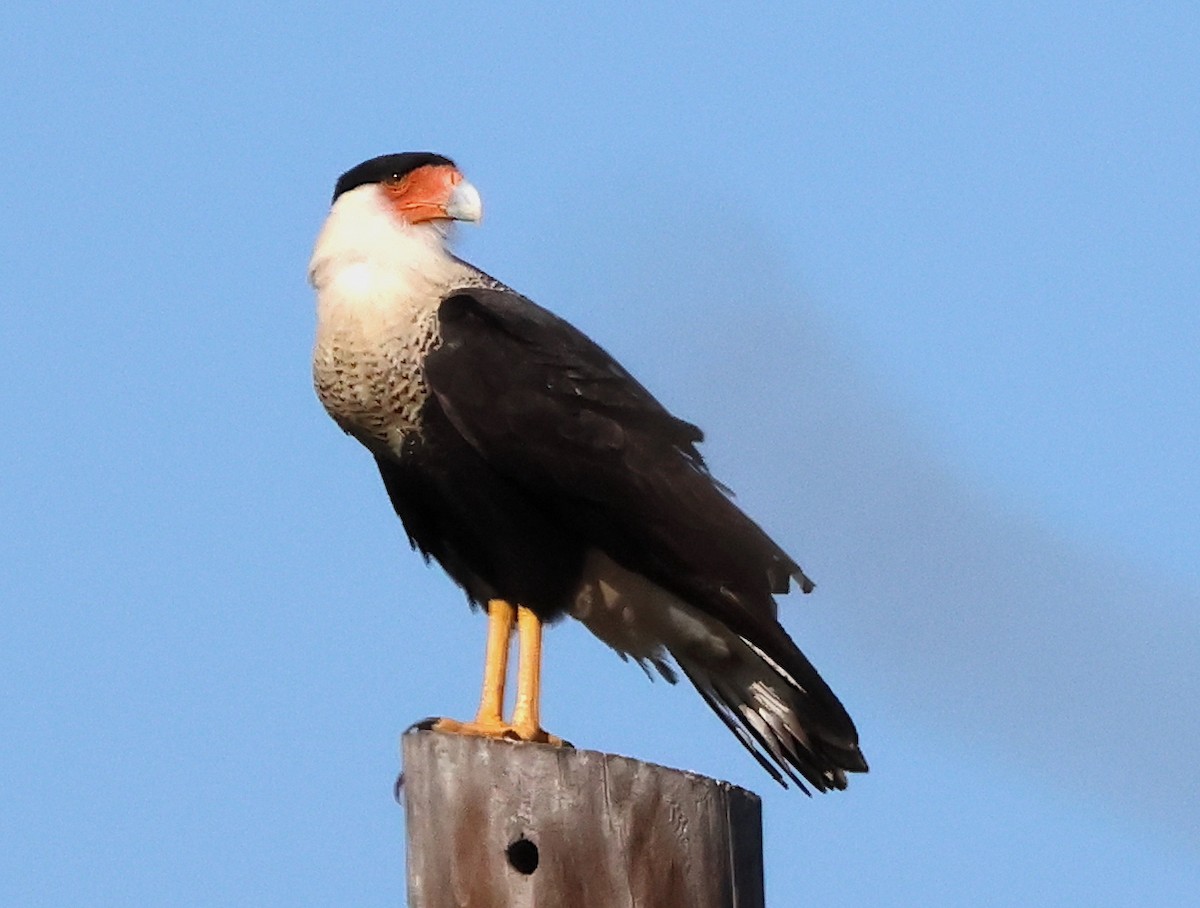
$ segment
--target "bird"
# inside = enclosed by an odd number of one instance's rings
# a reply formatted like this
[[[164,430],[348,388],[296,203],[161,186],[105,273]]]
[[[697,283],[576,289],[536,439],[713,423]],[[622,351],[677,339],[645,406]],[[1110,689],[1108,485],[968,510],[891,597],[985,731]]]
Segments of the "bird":
[[[541,658],[544,626],[568,615],[622,656],[674,683],[681,672],[742,745],[778,783],[821,792],[846,788],[848,774],[868,771],[855,725],[846,709],[779,622],[776,595],[814,587],[797,563],[733,502],[732,493],[712,476],[699,450],[702,431],[672,414],[614,358],[574,326],[453,253],[454,225],[481,221],[482,197],[451,158],[425,151],[373,157],[340,174],[307,271],[317,299],[312,379],[321,404],[339,427],[369,451],[412,548],[441,567],[488,618],[481,700],[473,721],[436,718],[425,727],[441,732],[559,745],[566,743],[540,726]],[[513,629],[517,638],[517,689],[509,722],[502,717]]]

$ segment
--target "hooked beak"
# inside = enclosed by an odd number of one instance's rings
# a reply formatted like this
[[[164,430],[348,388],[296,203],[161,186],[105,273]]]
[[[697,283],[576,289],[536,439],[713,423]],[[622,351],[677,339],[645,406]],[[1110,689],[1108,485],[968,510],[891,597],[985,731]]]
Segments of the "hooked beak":
[[[456,184],[447,198],[444,210],[446,217],[455,220],[477,223],[481,220],[483,212],[481,197],[477,189],[469,182],[463,180]]]

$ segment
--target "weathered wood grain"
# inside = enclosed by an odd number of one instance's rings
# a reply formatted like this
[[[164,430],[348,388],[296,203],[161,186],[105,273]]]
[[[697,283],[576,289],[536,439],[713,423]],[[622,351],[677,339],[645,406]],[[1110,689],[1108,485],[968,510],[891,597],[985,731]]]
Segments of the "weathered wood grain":
[[[403,741],[408,842],[409,908],[763,908],[760,801],[754,794],[726,783],[609,754],[418,731],[407,734]]]

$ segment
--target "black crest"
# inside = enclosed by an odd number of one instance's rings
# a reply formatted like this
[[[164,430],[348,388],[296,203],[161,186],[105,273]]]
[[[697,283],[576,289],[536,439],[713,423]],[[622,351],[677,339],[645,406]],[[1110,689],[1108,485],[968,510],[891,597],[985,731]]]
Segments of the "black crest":
[[[436,165],[454,165],[453,161],[443,156],[427,152],[410,152],[385,155],[368,160],[345,172],[337,181],[333,195],[333,202],[342,194],[362,185],[398,179],[423,166]]]

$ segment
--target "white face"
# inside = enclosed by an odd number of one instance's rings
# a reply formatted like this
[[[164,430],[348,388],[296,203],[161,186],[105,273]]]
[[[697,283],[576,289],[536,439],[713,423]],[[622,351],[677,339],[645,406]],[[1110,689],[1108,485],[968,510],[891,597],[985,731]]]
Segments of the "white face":
[[[338,196],[316,241],[308,272],[309,281],[322,295],[337,282],[341,291],[348,291],[351,282],[364,294],[370,286],[377,295],[389,286],[391,297],[420,297],[425,285],[440,284],[464,266],[447,249],[455,221],[444,216],[411,219],[412,207],[399,208],[394,190],[385,189],[383,184],[374,183],[359,186]]]
[[[421,258],[424,268],[436,270],[436,258],[448,258],[444,248],[451,238],[455,220],[476,222],[482,217],[482,203],[478,192],[452,164],[436,164],[419,167],[404,175],[379,182],[365,183],[338,195],[317,241],[309,270],[309,281],[319,289],[329,282],[331,274],[354,262],[389,263],[394,270],[414,267]]]

